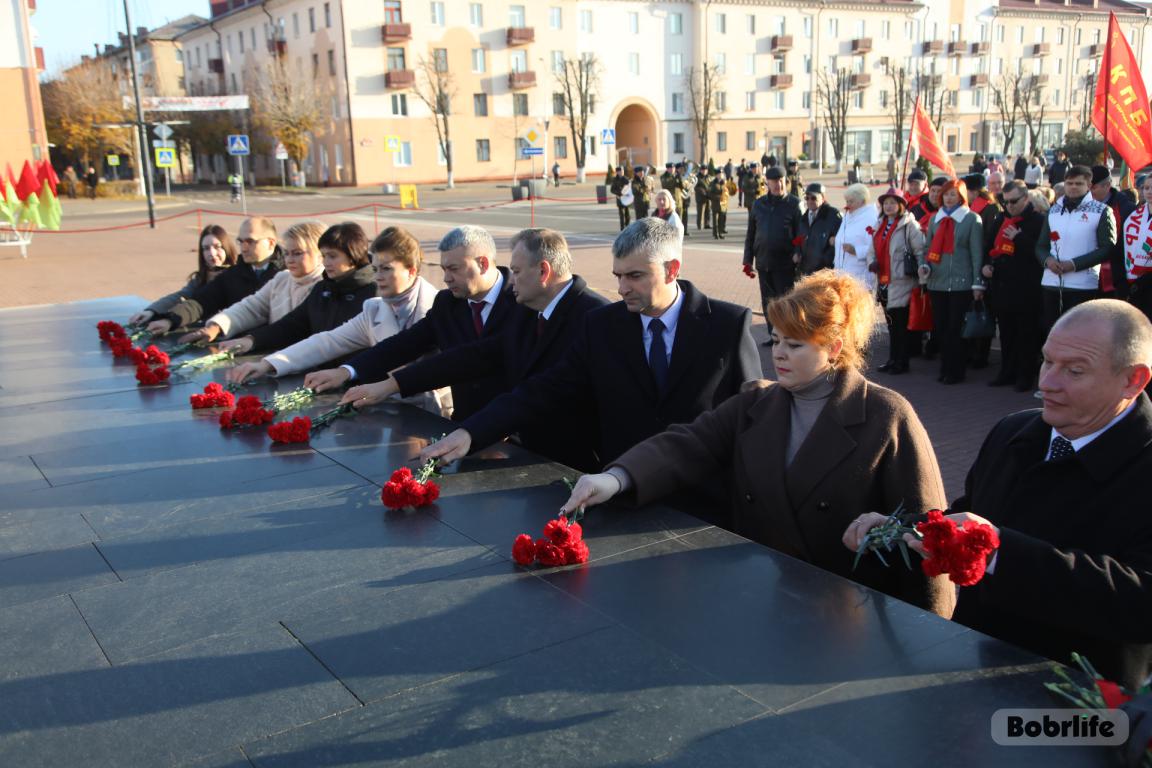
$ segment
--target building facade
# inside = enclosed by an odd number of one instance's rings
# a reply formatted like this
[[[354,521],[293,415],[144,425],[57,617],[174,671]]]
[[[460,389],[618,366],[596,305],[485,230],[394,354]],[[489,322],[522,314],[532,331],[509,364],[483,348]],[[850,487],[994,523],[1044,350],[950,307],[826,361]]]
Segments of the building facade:
[[[289,71],[314,85],[324,113],[304,169],[310,183],[361,184],[444,181],[448,165],[432,106],[444,104],[456,180],[494,180],[539,173],[556,161],[567,178],[575,173],[575,140],[586,142],[588,178],[597,178],[618,162],[661,164],[683,158],[738,162],[768,153],[830,167],[835,161],[821,84],[843,77],[849,102],[842,162],[883,165],[898,148],[894,119],[896,102],[921,98],[936,120],[949,153],[1024,151],[1031,126],[1040,147],[1052,146],[1086,121],[1110,11],[1114,11],[1142,64],[1148,44],[1149,14],[1144,7],[1119,0],[638,0],[553,0],[506,2],[459,0],[216,0],[212,20],[179,36],[189,95],[245,93],[268,60],[282,59]],[[571,136],[557,75],[568,62],[594,55],[601,76],[584,139]],[[715,107],[707,131],[707,157],[701,158],[699,112],[689,81],[705,69],[715,73]],[[1008,142],[1000,104],[1007,85],[1018,89],[1026,109],[1015,109],[1015,136]],[[278,173],[275,161],[265,153],[256,160],[254,172],[270,178]],[[529,161],[521,152],[528,139],[544,153]],[[438,80],[444,95],[430,99],[427,85]]]
[[[38,77],[44,69],[44,52],[34,43],[29,19],[35,11],[35,0],[12,0],[0,6],[0,93],[9,94],[11,108],[0,114],[0,164],[8,163],[18,175],[25,161],[37,161],[48,156],[48,142]]]

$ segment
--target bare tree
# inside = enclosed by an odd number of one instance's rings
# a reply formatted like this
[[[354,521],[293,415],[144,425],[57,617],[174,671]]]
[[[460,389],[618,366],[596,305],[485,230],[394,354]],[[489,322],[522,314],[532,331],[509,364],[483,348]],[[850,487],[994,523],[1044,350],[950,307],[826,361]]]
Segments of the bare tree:
[[[456,93],[454,79],[448,69],[447,49],[436,49],[431,60],[421,57],[418,61],[416,82],[414,86],[415,93],[431,112],[436,131],[439,148],[446,161],[447,187],[454,188],[454,176],[452,146],[450,130],[451,102]]]
[[[903,67],[899,68],[888,66],[886,71],[892,90],[892,94],[889,107],[893,128],[893,150],[897,158],[902,157],[904,150],[904,132],[908,117],[911,96],[908,73]]]
[[[585,54],[576,59],[568,58],[563,61],[563,69],[554,74],[558,83],[569,125],[577,168],[577,183],[584,183],[587,142],[586,138],[589,115],[599,94],[601,65],[594,54]]]
[[[1006,157],[1016,134],[1016,130],[1020,115],[1022,95],[1021,84],[1023,76],[1019,73],[1002,74],[996,81],[991,82],[991,88],[993,101],[999,112],[1001,128],[1004,137],[1003,148],[1003,153]]]
[[[817,96],[823,111],[829,138],[834,153],[837,173],[841,170],[846,140],[847,115],[850,107],[852,90],[851,80],[852,74],[846,69],[841,68],[830,74],[826,70],[820,73],[817,84]]]
[[[1029,85],[1027,90],[1021,90],[1020,107],[1021,116],[1028,132],[1029,146],[1029,153],[1035,155],[1039,150],[1039,139],[1048,100],[1045,87],[1039,83],[1034,75],[1029,78]]]
[[[1079,118],[1082,130],[1090,134],[1096,131],[1092,123],[1092,115],[1094,103],[1094,99],[1097,86],[1097,73],[1093,72],[1089,72],[1084,79],[1085,84],[1081,92],[1082,99],[1079,114]]]
[[[310,136],[320,125],[322,115],[320,106],[322,102],[312,80],[289,71],[284,59],[274,58],[259,71],[253,82],[253,114],[258,126],[283,144],[296,170],[302,169],[309,152]],[[222,126],[218,124],[202,126],[206,129],[206,140],[215,141],[215,133]]]
[[[693,124],[698,140],[700,152],[700,162],[706,164],[708,160],[708,137],[711,124],[719,113],[716,95],[722,85],[722,73],[705,61],[700,68],[690,67],[685,76],[684,83],[688,91]]]

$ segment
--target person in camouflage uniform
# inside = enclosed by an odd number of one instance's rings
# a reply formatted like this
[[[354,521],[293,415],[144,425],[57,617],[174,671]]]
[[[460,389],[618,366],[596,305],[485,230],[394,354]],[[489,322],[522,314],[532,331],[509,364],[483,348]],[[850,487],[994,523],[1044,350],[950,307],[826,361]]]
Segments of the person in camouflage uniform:
[[[697,209],[697,227],[698,231],[705,227],[711,229],[712,225],[712,220],[709,193],[709,188],[711,180],[711,174],[715,171],[701,166],[694,187],[694,191]]]
[[[803,198],[805,188],[800,173],[797,159],[789,159],[786,164],[787,186],[788,194],[793,196],[799,199]]]
[[[750,211],[756,200],[767,192],[767,186],[764,178],[759,171],[759,167],[757,162],[751,163],[748,171],[744,177],[741,188],[743,206]]]
[[[641,165],[636,167],[635,176],[631,182],[634,200],[633,202],[636,219],[647,218],[652,196],[658,189],[654,178],[648,175],[646,166]]]
[[[712,230],[714,239],[724,239],[726,232],[726,223],[729,195],[728,184],[723,172],[719,172],[713,177],[708,189],[710,206],[712,214]]]
[[[615,169],[615,176],[611,179],[610,189],[611,193],[616,197],[616,204],[618,211],[620,229],[622,230],[630,223],[631,213],[631,209],[629,205],[621,202],[621,196],[625,188],[629,186],[629,181],[623,172],[623,167],[618,165]]]

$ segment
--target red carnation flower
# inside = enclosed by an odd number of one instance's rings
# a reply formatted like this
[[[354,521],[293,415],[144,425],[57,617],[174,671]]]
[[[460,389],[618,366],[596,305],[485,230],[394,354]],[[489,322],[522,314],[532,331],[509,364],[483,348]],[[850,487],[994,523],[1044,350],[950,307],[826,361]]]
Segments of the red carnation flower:
[[[875,231],[873,227],[869,226],[867,227],[866,228],[866,233],[871,236],[875,234]]]
[[[579,564],[587,562],[590,553],[586,542],[582,540],[578,540],[562,548],[565,558],[565,565]]]
[[[383,486],[381,493],[381,499],[384,505],[390,509],[401,509],[407,506],[407,502],[408,496],[403,487],[402,483],[390,481]]]
[[[1052,242],[1056,242],[1060,240],[1060,236],[1059,232],[1053,231],[1050,234],[1050,239]]]
[[[520,534],[514,542],[512,549],[512,556],[514,561],[521,566],[529,566],[535,561],[535,544],[531,537],[527,534]]]
[[[311,430],[311,419],[307,417],[297,417],[291,420],[272,424],[268,428],[268,435],[274,442],[285,443],[305,443],[309,441]]]
[[[542,565],[549,567],[561,566],[565,564],[566,560],[563,549],[555,545],[548,538],[540,538],[535,543],[535,555],[536,559]]]
[[[795,247],[802,247],[805,241],[804,236],[799,236],[799,235],[792,239],[792,245]]]

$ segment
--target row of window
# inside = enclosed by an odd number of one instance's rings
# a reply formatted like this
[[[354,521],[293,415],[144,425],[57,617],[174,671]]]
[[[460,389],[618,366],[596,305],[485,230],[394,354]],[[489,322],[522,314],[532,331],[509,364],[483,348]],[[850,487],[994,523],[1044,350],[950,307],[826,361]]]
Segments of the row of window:
[[[508,27],[521,28],[528,26],[526,8],[525,4],[509,5]],[[433,25],[442,27],[446,26],[446,18],[445,3],[441,0],[431,0],[430,5],[430,20]],[[385,23],[402,23],[403,17],[400,0],[385,0]],[[469,26],[476,28],[483,28],[485,24],[484,4],[472,1],[469,5]],[[563,29],[563,8],[556,6],[548,8],[549,28],[556,30]],[[580,10],[578,14],[580,32],[593,33],[593,15],[591,10]],[[630,23],[633,33],[639,30],[639,13],[629,13]]]
[[[395,93],[390,96],[393,116],[408,116],[409,112],[408,103],[408,94],[402,93]],[[477,117],[488,117],[490,95],[486,93],[474,93],[473,98],[473,115]],[[529,102],[527,93],[512,93],[513,116],[529,116]],[[552,93],[552,114],[556,116],[563,116],[567,115],[564,96],[560,93]],[[447,102],[440,105],[442,114],[451,114],[451,103]],[[596,108],[595,98],[590,101],[590,112],[595,114]]]

